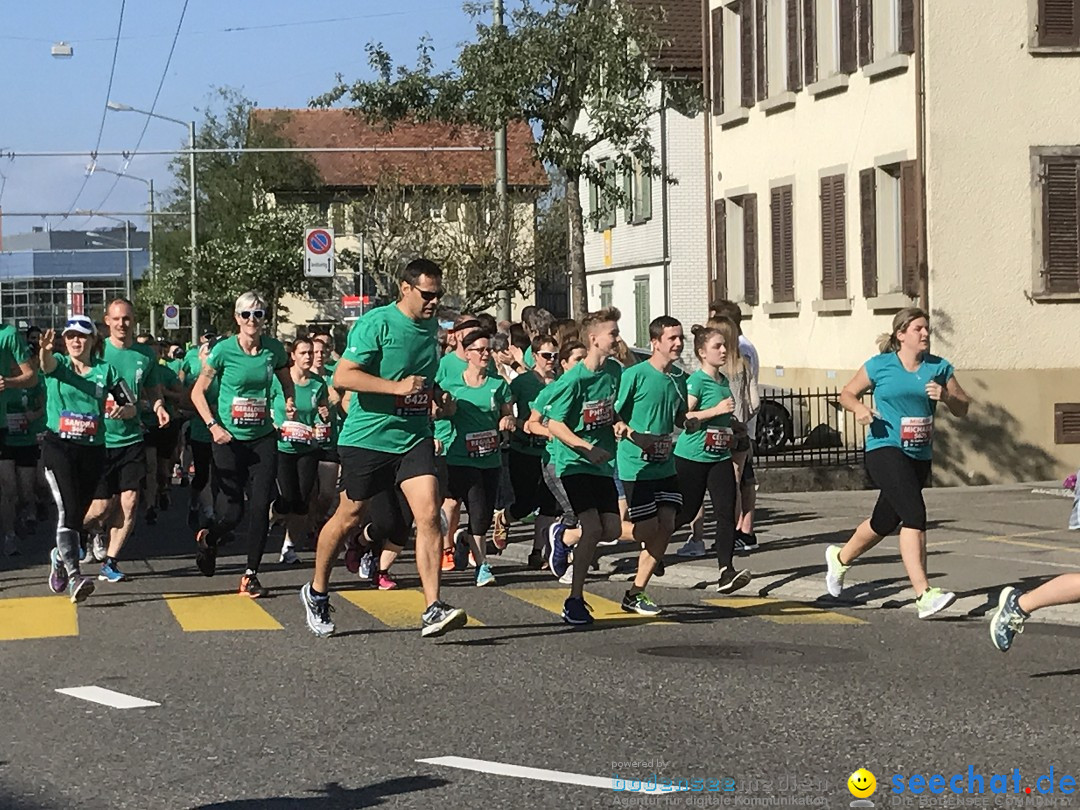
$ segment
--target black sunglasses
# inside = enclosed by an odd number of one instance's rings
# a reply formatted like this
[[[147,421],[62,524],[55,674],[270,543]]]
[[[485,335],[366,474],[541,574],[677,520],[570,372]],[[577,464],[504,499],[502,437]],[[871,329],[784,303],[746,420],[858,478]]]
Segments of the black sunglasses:
[[[558,352],[545,351],[536,352],[538,356],[542,357],[550,362],[554,362],[558,356]]]
[[[261,309],[256,309],[254,310],[246,310],[236,313],[244,320],[252,320],[250,319],[260,320],[264,319],[266,315],[265,311]]]
[[[419,292],[424,301],[431,302],[444,296],[444,290],[440,289],[432,291],[421,289],[414,285],[410,285]]]

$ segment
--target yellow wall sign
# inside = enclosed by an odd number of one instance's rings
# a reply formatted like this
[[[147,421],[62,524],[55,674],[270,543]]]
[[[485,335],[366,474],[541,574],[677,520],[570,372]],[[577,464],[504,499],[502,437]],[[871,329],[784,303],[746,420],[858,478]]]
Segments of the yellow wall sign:
[[[613,264],[612,245],[612,229],[607,229],[603,232],[604,244],[604,262],[605,266],[610,266]]]

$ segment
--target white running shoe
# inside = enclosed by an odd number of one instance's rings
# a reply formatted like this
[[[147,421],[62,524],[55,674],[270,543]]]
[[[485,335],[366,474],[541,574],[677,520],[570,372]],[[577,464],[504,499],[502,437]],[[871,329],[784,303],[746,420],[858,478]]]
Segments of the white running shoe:
[[[358,574],[359,578],[366,581],[371,579],[374,567],[376,564],[375,556],[373,552],[369,550],[361,557]]]
[[[301,562],[300,556],[296,553],[295,548],[292,542],[286,540],[283,544],[279,557],[279,562],[285,564],[297,564]]]
[[[677,550],[676,554],[678,557],[691,558],[698,558],[706,556],[706,549],[703,541],[697,541],[693,539],[689,539],[684,545]]]
[[[956,597],[955,593],[945,591],[936,587],[931,587],[915,600],[918,613],[918,618],[923,619],[928,618],[945,609],[955,601]]]
[[[104,562],[108,556],[108,549],[103,535],[99,533],[95,533],[92,538],[92,554],[94,559],[99,562]]]
[[[826,588],[829,594],[834,597],[839,597],[843,589],[845,576],[851,565],[841,564],[839,556],[842,547],[835,545],[831,545],[826,548],[825,556],[827,565],[826,580]]]

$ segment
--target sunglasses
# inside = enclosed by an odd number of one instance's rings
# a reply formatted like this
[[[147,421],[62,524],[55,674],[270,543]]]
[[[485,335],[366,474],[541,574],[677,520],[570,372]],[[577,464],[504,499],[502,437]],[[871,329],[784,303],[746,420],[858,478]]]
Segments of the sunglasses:
[[[479,354],[486,354],[490,355],[492,353],[492,349],[488,347],[468,347],[467,351],[477,352]]]
[[[431,302],[444,296],[444,290],[440,289],[432,291],[420,289],[413,284],[413,288],[420,294],[424,301]]]
[[[550,362],[554,362],[558,356],[557,352],[541,351],[536,354],[541,357]]]
[[[266,314],[265,310],[259,309],[253,310],[246,310],[236,313],[244,320],[261,320],[265,318]]]

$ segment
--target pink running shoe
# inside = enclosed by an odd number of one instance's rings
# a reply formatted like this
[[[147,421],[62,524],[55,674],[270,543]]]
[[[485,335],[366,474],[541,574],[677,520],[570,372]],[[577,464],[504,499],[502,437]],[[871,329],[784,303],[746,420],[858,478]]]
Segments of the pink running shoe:
[[[382,591],[389,590],[393,590],[399,587],[397,581],[390,576],[389,572],[380,571],[375,574],[372,579],[377,588]]]

